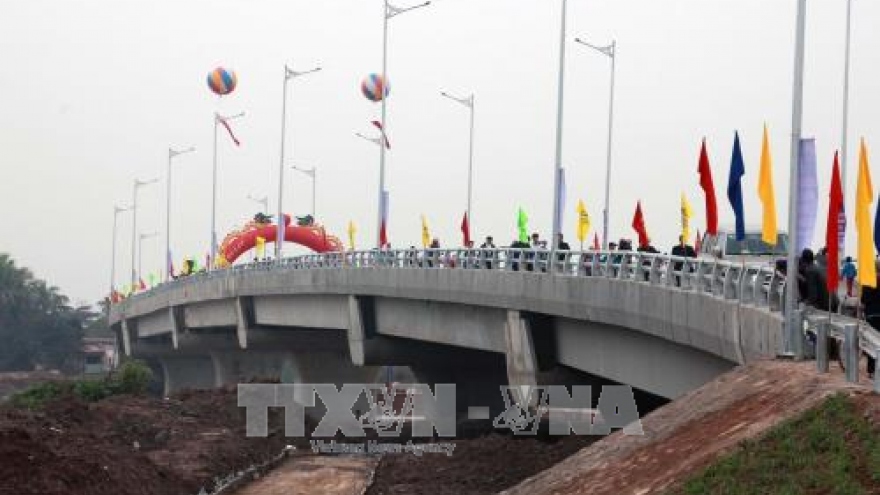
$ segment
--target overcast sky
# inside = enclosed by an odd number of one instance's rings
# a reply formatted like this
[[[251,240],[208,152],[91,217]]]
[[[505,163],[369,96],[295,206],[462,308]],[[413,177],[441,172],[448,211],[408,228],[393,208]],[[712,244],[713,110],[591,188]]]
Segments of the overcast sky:
[[[288,106],[288,156],[292,164],[318,167],[317,219],[342,238],[349,219],[358,224],[358,246],[369,247],[375,239],[378,148],[353,136],[356,131],[368,133],[380,107],[361,96],[358,83],[368,73],[381,71],[382,0],[118,0],[5,0],[0,15],[0,158],[0,248],[78,301],[94,302],[106,293],[109,280],[113,204],[130,204],[133,178],[165,177],[167,147],[196,146],[197,152],[175,160],[171,234],[174,256],[204,255],[209,246],[212,112],[247,114],[232,124],[243,146],[235,148],[224,134],[219,135],[219,236],[249,220],[258,208],[246,195],[269,195],[271,213],[276,209],[283,64],[302,70],[321,64],[324,71],[293,81]],[[781,227],[786,223],[795,0],[570,0],[565,87],[564,161],[568,186],[564,233],[573,240],[576,200],[583,198],[597,228],[601,227],[607,124],[609,60],[571,41],[576,35],[600,44],[618,40],[618,58],[611,237],[634,237],[630,224],[636,201],[641,198],[649,231],[657,246],[667,251],[678,233],[680,193],[685,192],[696,209],[695,226],[704,228],[703,198],[696,173],[700,139],[707,138],[723,224],[733,221],[725,193],[734,130],[740,130],[746,164],[745,207],[748,223],[761,222],[756,187],[762,124],[770,126]],[[491,234],[503,245],[516,236],[515,209],[521,205],[531,217],[530,229],[546,234],[550,231],[556,109],[560,0],[435,0],[432,5],[390,20],[388,129],[393,147],[387,159],[387,183],[391,194],[390,239],[398,247],[419,243],[421,213],[444,246],[460,243],[459,227],[466,200],[468,110],[439,96],[440,91],[477,94],[473,222],[474,237]],[[823,233],[831,159],[840,142],[845,8],[844,0],[810,0],[803,131],[817,139],[821,201],[816,243]],[[880,143],[878,47],[880,2],[854,0],[850,141],[851,164],[856,164],[857,137]],[[141,189],[138,230],[162,234],[143,243],[144,272],[160,272],[164,250],[165,183]],[[309,179],[288,170],[284,187],[286,211],[307,214],[311,204]],[[219,99],[206,88],[205,73],[219,65],[236,70],[240,84],[232,95]],[[124,283],[131,268],[131,215],[122,214],[118,239],[117,283]],[[850,212],[856,166],[848,176]]]

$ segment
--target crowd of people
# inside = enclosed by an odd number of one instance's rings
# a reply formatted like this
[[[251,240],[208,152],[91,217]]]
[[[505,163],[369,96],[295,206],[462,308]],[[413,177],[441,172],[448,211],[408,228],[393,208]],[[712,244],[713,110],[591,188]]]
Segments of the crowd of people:
[[[540,271],[546,273],[551,255],[548,240],[541,237],[539,233],[535,232],[525,238],[526,242],[520,239],[513,239],[508,246],[497,246],[493,236],[487,236],[477,249],[471,240],[464,248],[482,251],[481,262],[485,268],[491,269],[495,258],[495,250],[509,250],[507,254],[512,271]],[[406,249],[405,262],[408,266],[441,267],[454,267],[469,261],[456,259],[455,254],[435,254],[430,252],[421,254],[414,245]],[[609,242],[609,250],[621,253],[611,255],[612,265],[619,266],[627,252],[660,253],[650,242],[633,249],[633,241],[622,237],[618,242]],[[696,258],[697,253],[694,247],[686,243],[684,237],[680,236],[679,243],[670,249],[673,256]],[[565,262],[571,247],[560,232],[556,237],[555,250],[557,251],[556,260],[561,263]],[[428,250],[438,250],[442,248],[439,238],[433,237],[427,247]],[[684,263],[680,261],[674,262],[675,270],[681,270]],[[391,250],[392,246],[388,244],[382,248],[386,251]],[[680,277],[676,275],[676,284],[680,286]],[[588,250],[597,251],[597,247],[591,246]],[[651,260],[645,260],[646,265]],[[649,277],[646,271],[645,278]]]
[[[845,295],[849,303],[842,305],[839,290],[829,291],[827,285],[827,250],[823,248],[816,254],[810,249],[804,249],[798,259],[798,301],[821,311],[837,313],[850,312],[852,315],[863,319],[875,329],[880,329],[880,259],[875,262],[878,269],[877,287],[860,286],[858,298],[855,297],[855,282],[857,271],[851,257],[846,257],[839,271],[846,285]],[[841,368],[846,368],[836,340],[829,338],[829,353],[832,358],[836,358]],[[876,357],[866,354],[868,376],[873,378],[876,365]],[[777,270],[785,274],[785,262],[777,262]]]

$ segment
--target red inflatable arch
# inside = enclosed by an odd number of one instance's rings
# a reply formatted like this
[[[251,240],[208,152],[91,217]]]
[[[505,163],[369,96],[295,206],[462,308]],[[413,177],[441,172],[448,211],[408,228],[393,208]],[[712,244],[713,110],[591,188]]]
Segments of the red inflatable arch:
[[[243,229],[229,233],[221,244],[218,255],[218,262],[221,266],[225,264],[231,264],[243,254],[255,247],[259,236],[267,243],[275,242],[277,238],[277,224],[250,221]],[[337,237],[327,234],[323,226],[314,225],[306,226],[290,226],[290,215],[285,215],[284,241],[301,245],[319,253],[331,252],[344,250],[342,243]]]

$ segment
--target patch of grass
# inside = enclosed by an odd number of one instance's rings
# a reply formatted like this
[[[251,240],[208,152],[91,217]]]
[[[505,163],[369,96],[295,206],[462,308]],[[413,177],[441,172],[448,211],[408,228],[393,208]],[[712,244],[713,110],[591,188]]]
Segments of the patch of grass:
[[[793,495],[829,493],[852,495],[880,493],[880,427],[871,424],[859,411],[853,400],[846,395],[838,394],[799,416],[777,426],[761,439],[744,442],[736,452],[721,459],[675,489],[669,495],[723,494],[728,495],[740,495],[789,494]]]
[[[36,385],[14,395],[10,399],[10,403],[16,407],[30,409],[42,409],[47,403],[63,397],[72,395],[88,402],[95,402],[110,396],[124,394],[140,395],[145,392],[152,378],[152,373],[148,367],[140,361],[128,360],[117,371],[100,380],[88,379],[66,382],[47,382]]]

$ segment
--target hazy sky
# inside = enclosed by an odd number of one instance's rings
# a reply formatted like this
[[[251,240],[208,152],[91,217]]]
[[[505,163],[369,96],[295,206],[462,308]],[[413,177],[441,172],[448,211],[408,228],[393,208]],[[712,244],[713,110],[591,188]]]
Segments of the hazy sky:
[[[219,134],[219,235],[247,221],[258,208],[246,195],[269,195],[271,213],[276,209],[283,64],[303,71],[319,63],[324,71],[293,81],[288,106],[288,155],[290,163],[318,167],[317,218],[342,238],[349,219],[358,224],[358,246],[369,247],[375,238],[378,148],[353,136],[356,131],[369,133],[380,108],[360,95],[359,82],[366,74],[381,71],[382,0],[149,0],[5,0],[0,11],[0,152],[3,173],[0,182],[0,248],[79,301],[93,302],[107,293],[113,204],[130,204],[133,178],[165,177],[167,146],[198,148],[175,161],[171,237],[175,258],[206,253],[209,245],[212,112],[247,114],[232,124],[243,145],[236,149],[224,134]],[[649,231],[659,248],[668,249],[678,232],[680,194],[685,191],[696,210],[695,225],[704,228],[703,200],[696,171],[700,139],[707,137],[723,224],[733,221],[725,193],[734,129],[740,130],[746,164],[745,207],[749,224],[761,221],[756,186],[762,124],[770,125],[781,226],[786,220],[795,0],[569,0],[564,151],[568,187],[565,232],[573,240],[576,200],[583,198],[597,228],[601,227],[607,124],[609,59],[570,41],[577,35],[602,45],[615,38],[619,44],[611,237],[635,237],[629,226],[636,201],[641,198]],[[477,95],[473,232],[477,239],[488,233],[505,245],[516,235],[515,210],[521,205],[531,217],[531,229],[546,234],[550,230],[554,155],[560,0],[435,0],[432,5],[390,20],[388,128],[393,147],[387,160],[387,183],[391,194],[390,239],[395,247],[419,243],[421,213],[444,246],[460,243],[459,225],[466,201],[468,110],[439,96],[439,91]],[[817,239],[823,234],[831,158],[840,141],[845,0],[810,0],[803,131],[817,138],[821,197]],[[880,74],[874,52],[880,41],[880,2],[854,0],[850,157],[853,165],[858,136],[880,143],[880,123],[871,120],[880,105]],[[165,182],[141,189],[138,230],[162,234],[143,243],[144,272],[161,270],[164,246]],[[309,179],[286,171],[285,210],[304,215],[311,206]],[[217,98],[205,86],[205,73],[219,65],[236,70],[240,85],[230,97]],[[131,267],[131,215],[122,214],[118,239],[117,283],[124,283]],[[856,166],[848,176],[850,212]]]

